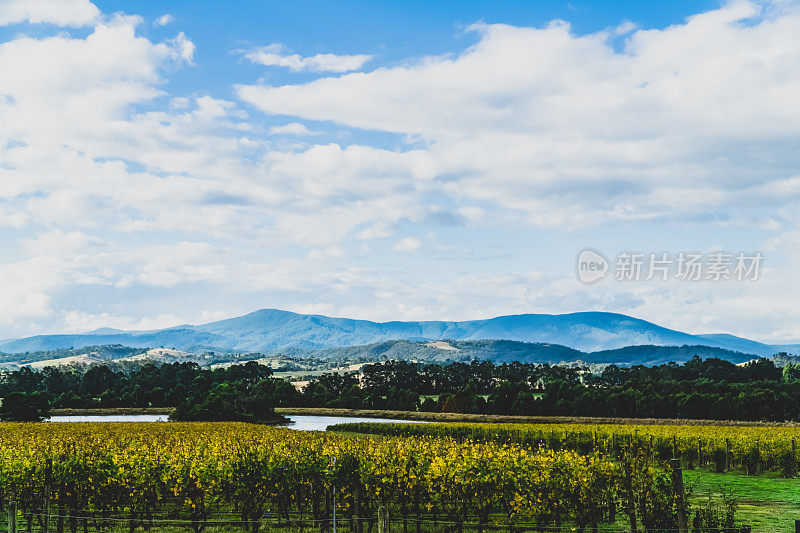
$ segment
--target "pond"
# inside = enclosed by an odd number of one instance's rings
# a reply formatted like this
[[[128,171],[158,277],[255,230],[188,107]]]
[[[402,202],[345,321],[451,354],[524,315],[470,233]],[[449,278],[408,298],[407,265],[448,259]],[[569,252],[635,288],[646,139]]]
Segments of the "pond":
[[[290,423],[284,427],[301,431],[323,431],[330,425],[342,423],[368,422],[379,423],[418,423],[414,421],[392,419],[348,417],[332,416],[289,415]],[[54,416],[49,419],[50,422],[168,422],[168,415],[77,415],[73,416]]]
[[[286,416],[292,421],[287,427],[291,429],[303,431],[324,431],[328,426],[343,423],[370,422],[375,423],[418,423],[415,421],[392,419],[371,418],[351,417],[329,416],[301,416],[290,415]]]
[[[164,422],[168,421],[168,415],[70,415],[68,416],[52,416],[46,421],[53,422]]]

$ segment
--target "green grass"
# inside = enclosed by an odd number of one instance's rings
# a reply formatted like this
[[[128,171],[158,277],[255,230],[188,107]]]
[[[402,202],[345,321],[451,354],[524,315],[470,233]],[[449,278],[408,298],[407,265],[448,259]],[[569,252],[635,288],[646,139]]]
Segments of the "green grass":
[[[737,503],[736,519],[738,523],[751,525],[754,533],[786,532],[791,533],[795,531],[794,519],[800,519],[800,479],[783,479],[775,471],[757,476],[750,476],[738,472],[724,473],[715,473],[703,470],[684,470],[684,478],[687,491],[691,490],[690,502],[695,505],[708,498],[709,494],[719,501],[723,491],[734,497]]]

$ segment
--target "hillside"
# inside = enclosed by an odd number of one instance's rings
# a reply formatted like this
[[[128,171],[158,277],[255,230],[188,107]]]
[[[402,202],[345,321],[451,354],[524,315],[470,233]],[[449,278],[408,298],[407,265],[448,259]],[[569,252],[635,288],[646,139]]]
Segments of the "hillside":
[[[0,351],[13,353],[81,347],[86,345],[117,344],[133,347],[167,347],[195,353],[209,350],[225,352],[257,352],[272,353],[282,350],[314,350],[365,345],[394,340],[424,341],[431,340],[500,340],[557,345],[585,352],[592,352],[644,345],[667,346],[701,345],[738,351],[756,355],[771,355],[777,351],[769,345],[725,335],[697,336],[673,330],[639,319],[617,313],[587,312],[556,315],[546,314],[511,315],[482,320],[464,321],[404,321],[381,322],[301,314],[272,309],[264,309],[243,316],[201,325],[185,325],[154,331],[119,332],[115,330],[103,330],[77,335],[42,335],[15,340],[0,344]]]
[[[719,348],[697,345],[667,346],[640,345],[595,352],[584,352],[561,345],[498,340],[427,342],[401,340],[384,342],[367,345],[310,351],[293,351],[291,355],[326,360],[366,361],[397,360],[410,360],[430,362],[486,360],[498,363],[509,363],[515,361],[526,363],[568,363],[580,361],[593,364],[652,365],[674,362],[682,363],[697,355],[703,358],[713,357],[739,363],[753,359],[753,355]]]
[[[293,350],[290,355],[308,358],[316,358],[324,360],[370,361],[391,360],[411,360],[431,362],[452,361],[488,360],[496,362],[513,362],[511,361],[546,363],[579,361],[585,357],[586,353],[560,345],[498,340],[461,341],[416,341],[398,340],[381,342],[367,345],[308,351]]]
[[[312,368],[323,367],[328,368],[336,362],[349,364],[393,360],[419,361],[428,363],[435,362],[486,360],[497,364],[514,362],[552,364],[583,362],[587,364],[651,365],[673,362],[682,363],[697,355],[704,358],[714,357],[737,363],[751,360],[754,355],[706,346],[689,346],[671,347],[647,345],[592,352],[583,352],[562,345],[499,340],[455,341],[418,341],[396,340],[365,345],[317,350],[288,349],[280,353],[293,361],[302,360]],[[22,354],[0,353],[0,365],[10,363],[14,366],[22,364],[37,368],[75,363],[87,364],[147,360],[166,362],[181,361],[195,361],[204,364],[215,361],[214,367],[225,367],[240,361],[254,360],[243,355],[236,356],[220,354],[211,359],[190,353],[160,348],[146,349],[117,346],[92,346],[80,349],[30,352]],[[779,364],[798,359],[790,357],[778,357],[774,360]],[[257,359],[263,362],[268,359]]]

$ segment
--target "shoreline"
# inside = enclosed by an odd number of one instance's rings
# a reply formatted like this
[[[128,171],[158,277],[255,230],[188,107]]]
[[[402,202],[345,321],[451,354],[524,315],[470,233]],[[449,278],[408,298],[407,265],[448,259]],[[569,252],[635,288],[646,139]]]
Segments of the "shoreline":
[[[409,411],[298,407],[275,408],[276,413],[284,415],[313,416],[328,416],[396,419],[410,421],[480,423],[556,424],[635,425],[665,425],[759,427],[797,427],[800,423],[795,422],[771,422],[749,421],[676,419],[577,417],[555,416],[530,416],[446,413]]]
[[[169,407],[149,407],[147,408],[92,408],[84,409],[70,408],[54,409],[50,411],[50,416],[102,416],[125,415],[170,415],[175,408]]]

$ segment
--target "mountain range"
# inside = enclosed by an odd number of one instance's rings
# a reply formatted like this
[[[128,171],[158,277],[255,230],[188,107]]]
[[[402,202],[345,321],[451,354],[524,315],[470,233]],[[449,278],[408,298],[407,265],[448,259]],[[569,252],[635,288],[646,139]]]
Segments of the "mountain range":
[[[200,325],[184,325],[149,331],[125,331],[106,328],[82,334],[60,335],[41,335],[0,342],[0,352],[19,353],[96,345],[116,344],[133,347],[163,347],[198,353],[206,351],[276,353],[282,351],[311,351],[371,344],[398,340],[421,341],[451,340],[455,341],[502,340],[542,344],[555,344],[583,352],[597,352],[644,345],[663,346],[704,346],[759,356],[769,356],[781,351],[800,352],[800,345],[775,346],[727,334],[694,335],[670,329],[623,314],[600,312],[584,312],[564,314],[528,314],[503,316],[482,320],[460,321],[400,321],[382,322],[301,314],[274,309],[263,309],[242,316]]]

